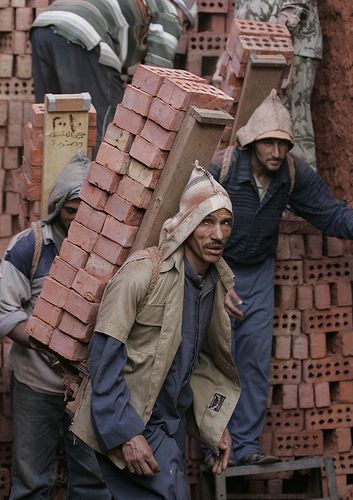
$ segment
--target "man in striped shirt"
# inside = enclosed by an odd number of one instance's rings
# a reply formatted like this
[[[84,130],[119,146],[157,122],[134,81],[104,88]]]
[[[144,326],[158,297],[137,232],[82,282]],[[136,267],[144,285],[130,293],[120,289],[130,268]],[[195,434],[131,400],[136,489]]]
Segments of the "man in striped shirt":
[[[137,64],[142,63],[172,68],[178,41],[184,28],[194,27],[197,12],[196,0],[73,0],[69,2],[65,0],[56,0],[34,20],[31,30],[32,57],[34,88],[36,102],[43,102],[45,93],[72,93],[89,92],[97,112],[97,149],[102,140],[106,126],[113,118],[116,106],[122,99],[124,90],[121,74],[132,74]]]

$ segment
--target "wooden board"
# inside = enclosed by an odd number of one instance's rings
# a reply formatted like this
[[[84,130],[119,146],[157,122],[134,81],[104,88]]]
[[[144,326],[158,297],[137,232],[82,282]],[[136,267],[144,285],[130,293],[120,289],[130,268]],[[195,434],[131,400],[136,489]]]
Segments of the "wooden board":
[[[87,155],[88,137],[88,125],[89,115],[88,111],[48,111],[50,103],[46,94],[45,99],[44,129],[43,162],[41,196],[41,217],[45,216],[47,212],[48,197],[56,181],[58,174],[79,149]],[[60,109],[67,106],[64,102],[63,95],[60,95]],[[74,100],[74,107],[77,107],[77,100]],[[73,99],[68,98],[68,102]]]
[[[237,130],[246,124],[248,120],[254,111],[270,93],[272,89],[280,90],[280,86],[282,81],[282,76],[286,61],[283,55],[258,55],[251,52],[248,62],[241,93],[231,133],[230,144],[235,144],[236,134]]]
[[[176,139],[151,200],[147,209],[130,253],[137,250],[158,244],[159,234],[164,221],[178,212],[180,197],[190,176],[195,160],[198,160],[201,165],[207,168],[219,141],[225,125],[232,123],[233,119],[229,114],[223,111],[211,110],[205,110],[194,107],[190,107],[186,114],[178,133]]]

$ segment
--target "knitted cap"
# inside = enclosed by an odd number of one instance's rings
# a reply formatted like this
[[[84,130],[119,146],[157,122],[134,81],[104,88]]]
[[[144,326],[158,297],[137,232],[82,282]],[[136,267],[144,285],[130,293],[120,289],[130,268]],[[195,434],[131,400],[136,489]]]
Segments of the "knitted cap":
[[[190,179],[184,190],[180,200],[179,212],[173,217],[165,221],[162,227],[159,244],[161,249],[163,258],[166,258],[176,251],[206,217],[213,212],[223,208],[228,210],[232,214],[232,204],[228,195],[224,188],[214,179],[212,175],[200,166],[196,160]]]
[[[190,25],[190,27],[194,27],[196,23],[197,9],[197,2],[194,0],[171,0],[184,14],[186,18],[187,18]]]
[[[275,138],[288,140],[293,147],[294,137],[290,115],[288,111],[281,102],[275,89],[273,89],[269,95],[253,113],[249,119],[246,125],[239,129],[236,134],[239,144],[243,147],[257,140],[268,138]]]

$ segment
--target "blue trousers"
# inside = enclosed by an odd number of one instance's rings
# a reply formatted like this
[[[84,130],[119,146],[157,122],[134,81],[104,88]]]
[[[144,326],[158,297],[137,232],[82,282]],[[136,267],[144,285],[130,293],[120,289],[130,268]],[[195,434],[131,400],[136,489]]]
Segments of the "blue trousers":
[[[32,69],[36,103],[44,102],[44,97],[46,93],[58,94],[87,92],[91,95],[92,103],[97,113],[97,144],[94,154],[94,158],[104,135],[106,126],[112,121],[117,104],[123,99],[123,86],[120,74],[117,70],[99,63],[100,50],[98,46],[89,52],[80,45],[68,41],[62,36],[58,34],[50,27],[41,27],[31,30],[32,60]]]
[[[64,409],[64,397],[37,392],[13,378],[12,396],[13,400],[13,447],[12,486],[10,494],[10,500],[24,499],[29,500],[40,500],[49,498],[50,478],[59,440],[63,435],[68,459],[69,477],[67,489],[67,498],[71,500],[110,500],[111,496],[103,482],[101,473],[94,452],[82,442],[78,441],[68,429],[70,420]]]
[[[108,458],[98,453],[97,454],[98,461],[101,468],[104,479],[113,496],[114,500],[189,500],[190,494],[188,481],[183,454],[176,440],[162,431],[157,429],[156,431],[148,441],[153,451],[154,456],[160,466],[161,470],[152,477],[140,476],[129,472],[127,468],[123,470],[118,469]]]
[[[244,313],[244,320],[232,322],[233,337],[233,357],[238,370],[242,388],[240,398],[228,426],[233,440],[233,457],[236,463],[253,451],[259,451],[258,438],[263,431],[270,379],[270,365],[272,345],[272,334],[274,299],[274,258],[269,258],[262,263],[250,266],[236,265],[231,265],[236,277],[236,290],[244,302],[241,307]]]

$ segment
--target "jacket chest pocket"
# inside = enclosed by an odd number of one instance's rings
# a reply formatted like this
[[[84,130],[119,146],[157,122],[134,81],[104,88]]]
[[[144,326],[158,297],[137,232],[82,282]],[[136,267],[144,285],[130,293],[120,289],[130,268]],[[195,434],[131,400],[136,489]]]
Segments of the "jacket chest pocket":
[[[163,320],[165,308],[165,304],[157,304],[155,305],[147,304],[138,315],[136,318],[134,327],[129,337],[129,342],[134,349],[142,351],[142,352],[155,353],[159,341]]]

